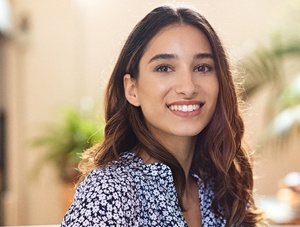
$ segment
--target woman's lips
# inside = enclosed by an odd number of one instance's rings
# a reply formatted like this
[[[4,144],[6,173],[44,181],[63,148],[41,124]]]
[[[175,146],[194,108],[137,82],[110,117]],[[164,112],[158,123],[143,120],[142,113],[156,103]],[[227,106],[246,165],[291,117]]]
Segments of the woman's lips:
[[[191,105],[170,105],[169,108],[170,110],[175,111],[187,112],[191,112],[196,110],[200,108],[200,104],[195,104]]]
[[[183,104],[172,104],[168,105],[168,108],[173,112],[175,112],[179,114],[181,113],[183,114],[197,112],[197,114],[200,110],[205,104],[204,102],[197,102],[199,103]]]

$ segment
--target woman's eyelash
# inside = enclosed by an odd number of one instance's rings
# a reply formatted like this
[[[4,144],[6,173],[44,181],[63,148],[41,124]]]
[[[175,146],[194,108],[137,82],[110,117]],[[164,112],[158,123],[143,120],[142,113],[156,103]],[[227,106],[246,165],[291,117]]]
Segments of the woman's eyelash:
[[[160,65],[155,68],[155,71],[160,72],[171,72],[172,71],[172,67],[168,65],[167,65],[163,64],[165,65]]]
[[[213,67],[211,65],[205,64],[201,64],[203,65],[199,65],[195,67],[195,71],[206,73],[212,71]]]
[[[207,64],[200,64],[202,65],[197,65],[194,69],[194,71],[203,73],[207,73],[212,71],[213,69],[213,67],[211,65]],[[161,65],[157,65],[159,66],[155,67],[155,71],[158,72],[164,73],[168,73],[173,71],[173,67],[167,64],[163,64]]]

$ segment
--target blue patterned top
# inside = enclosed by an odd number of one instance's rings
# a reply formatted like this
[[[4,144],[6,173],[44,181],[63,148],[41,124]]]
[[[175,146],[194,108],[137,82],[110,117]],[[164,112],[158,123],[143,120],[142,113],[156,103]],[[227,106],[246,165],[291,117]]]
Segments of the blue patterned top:
[[[78,187],[75,194],[73,203],[64,217],[61,227],[70,226],[74,227],[89,226],[95,227],[100,226],[169,226],[175,227],[178,226],[186,227],[187,225],[182,214],[179,206],[175,187],[171,170],[168,166],[162,163],[144,164],[142,159],[133,153],[124,152],[118,161],[113,161],[106,167],[93,170]],[[217,215],[210,210],[213,197],[212,185],[208,184],[204,185],[203,181],[196,175],[193,175],[197,181],[199,190],[199,198],[202,215],[202,226],[206,227],[211,226],[224,227],[226,222],[224,218]]]

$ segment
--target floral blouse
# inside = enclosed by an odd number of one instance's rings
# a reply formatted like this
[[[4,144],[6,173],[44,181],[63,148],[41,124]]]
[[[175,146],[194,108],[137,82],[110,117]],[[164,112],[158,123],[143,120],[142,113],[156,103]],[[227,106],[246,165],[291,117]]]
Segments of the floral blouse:
[[[177,195],[173,180],[171,169],[166,165],[162,163],[144,164],[142,159],[133,153],[124,152],[118,161],[113,161],[106,167],[93,170],[78,187],[75,194],[73,203],[66,214],[62,222],[61,227],[72,226],[72,227],[91,226],[95,227],[102,226],[169,226],[175,227],[179,226],[186,227],[187,224],[181,212],[178,202]],[[213,193],[211,185],[204,185],[203,181],[197,176],[193,175],[197,180],[199,191],[199,198],[202,215],[202,226],[206,227],[210,226],[223,227],[226,222],[224,218],[215,214],[210,210],[213,197]]]

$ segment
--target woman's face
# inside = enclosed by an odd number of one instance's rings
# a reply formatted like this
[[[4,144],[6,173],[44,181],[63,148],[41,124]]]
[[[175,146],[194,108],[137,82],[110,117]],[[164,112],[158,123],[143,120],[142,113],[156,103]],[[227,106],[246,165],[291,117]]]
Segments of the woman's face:
[[[215,110],[219,89],[218,80],[216,75],[215,66],[210,45],[205,35],[195,27],[188,25],[173,25],[163,29],[151,40],[140,61],[139,70],[139,75],[137,80],[131,79],[130,75],[125,75],[124,80],[125,92],[127,100],[132,104],[136,106],[140,106],[144,115],[148,128],[160,141],[175,141],[182,137],[194,137],[202,131],[210,121]]]

